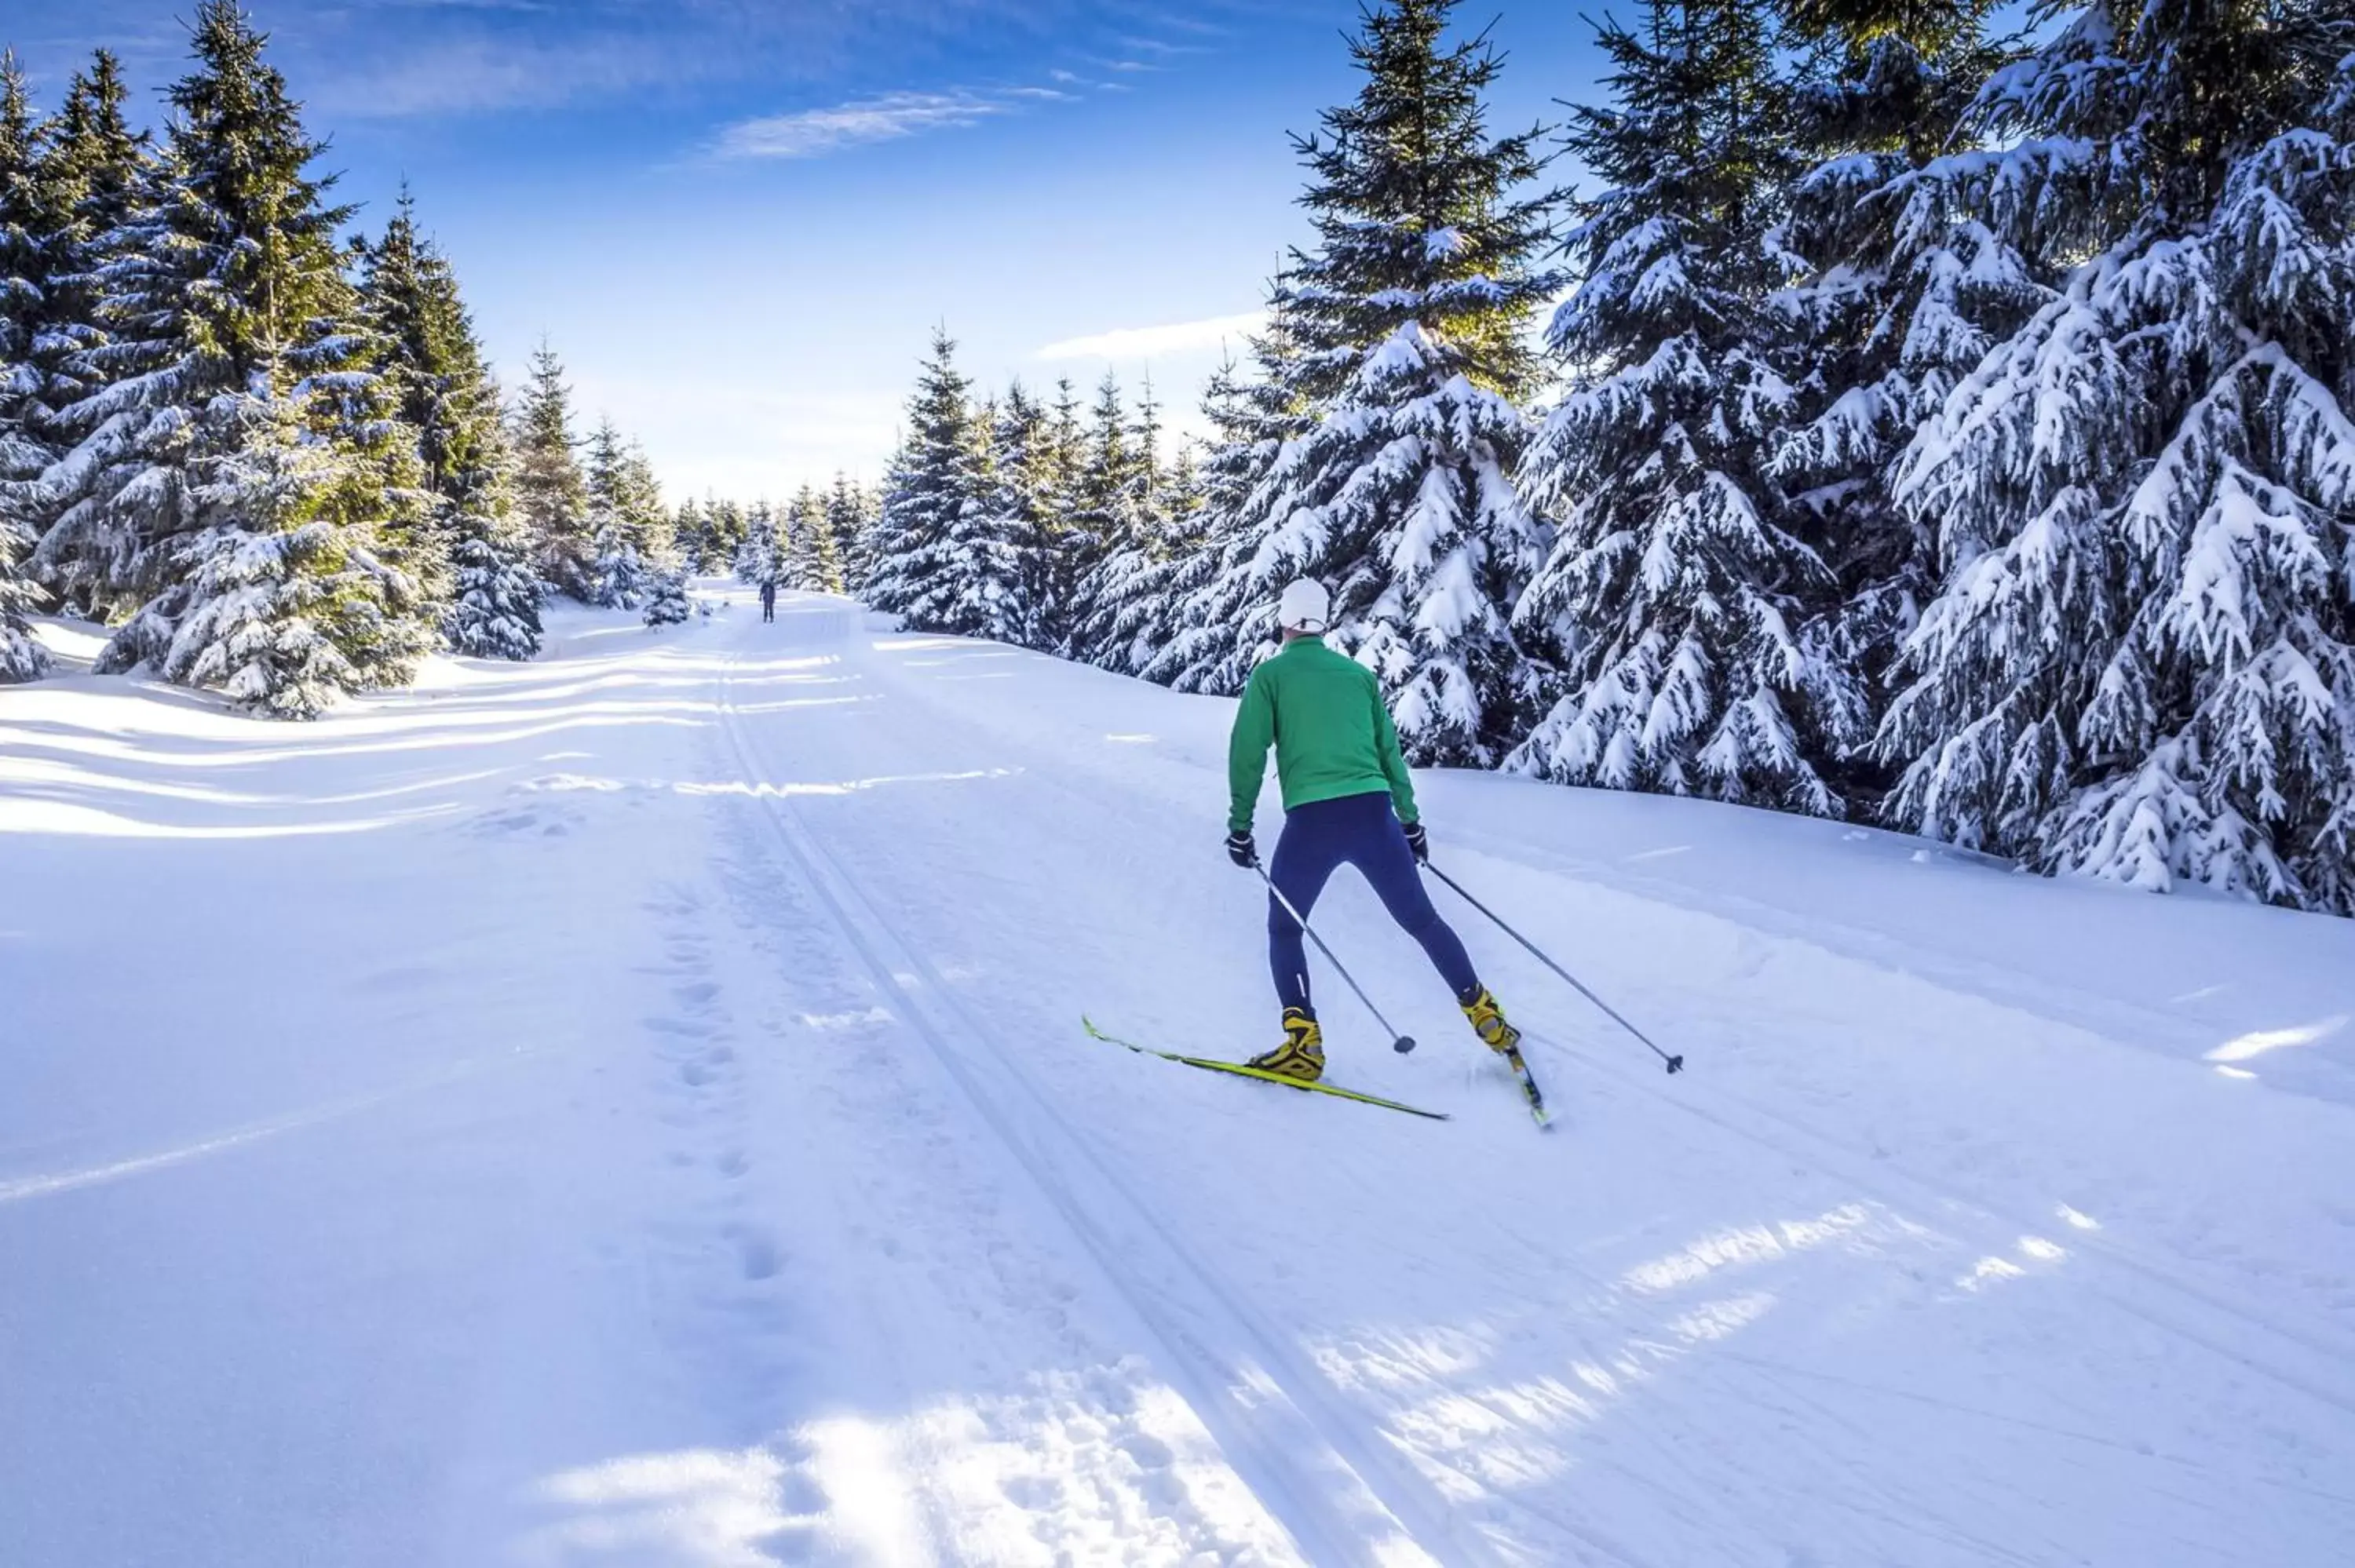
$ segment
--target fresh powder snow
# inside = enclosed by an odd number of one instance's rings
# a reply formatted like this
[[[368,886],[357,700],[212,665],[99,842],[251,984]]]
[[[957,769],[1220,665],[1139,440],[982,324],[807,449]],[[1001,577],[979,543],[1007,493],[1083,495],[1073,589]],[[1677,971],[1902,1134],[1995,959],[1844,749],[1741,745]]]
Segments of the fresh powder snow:
[[[1234,1058],[1274,1043],[1261,887],[1220,853],[1227,699],[1184,694],[991,642],[896,634],[847,601],[788,593],[764,625],[750,588],[699,581],[706,613],[650,630],[634,613],[552,608],[537,662],[429,660],[415,690],[344,700],[314,725],[265,724],[154,679],[88,674],[101,635],[39,622],[59,674],[0,698],[0,1562],[27,1568],[814,1563],[1807,1564],[2330,1565],[2355,1542],[2355,923],[2186,892],[2164,900],[1841,822],[1454,770],[1420,779],[1436,862],[1689,1064],[1677,1076],[1448,893],[1437,895],[1528,1041],[1556,1118],[1543,1132],[1362,884],[1338,878],[1316,923],[1420,1050],[1399,1056],[1327,969],[1317,971],[1333,1081],[1449,1114],[1444,1124],[1183,1068],[1090,1041],[1080,1017],[1156,1047]]]

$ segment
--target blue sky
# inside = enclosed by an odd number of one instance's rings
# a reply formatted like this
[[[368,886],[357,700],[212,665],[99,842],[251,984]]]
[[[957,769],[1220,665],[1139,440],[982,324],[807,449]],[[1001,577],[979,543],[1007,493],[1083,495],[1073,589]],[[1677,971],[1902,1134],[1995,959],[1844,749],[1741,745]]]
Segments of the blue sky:
[[[945,322],[981,382],[1151,378],[1182,427],[1226,336],[1254,309],[1281,247],[1301,237],[1298,170],[1285,139],[1356,87],[1341,37],[1358,11],[1345,0],[249,0],[344,185],[376,223],[406,176],[426,222],[453,257],[493,355],[511,378],[545,332],[570,366],[586,418],[606,413],[644,440],[671,495],[781,493],[840,468],[877,478],[932,324]],[[0,21],[46,106],[93,45],[120,51],[145,115],[182,66],[189,0],[15,0]],[[1589,95],[1596,67],[1587,23],[1560,0],[1472,0],[1460,14],[1509,53],[1492,124],[1560,120],[1554,98]]]

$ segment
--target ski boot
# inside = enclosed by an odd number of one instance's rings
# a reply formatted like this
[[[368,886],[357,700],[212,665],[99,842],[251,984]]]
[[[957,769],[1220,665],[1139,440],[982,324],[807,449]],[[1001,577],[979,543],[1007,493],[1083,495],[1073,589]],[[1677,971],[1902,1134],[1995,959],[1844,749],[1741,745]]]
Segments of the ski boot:
[[[1319,1026],[1312,1012],[1299,1008],[1286,1009],[1282,1019],[1285,1038],[1282,1044],[1250,1060],[1247,1065],[1301,1082],[1313,1083],[1321,1077],[1325,1060]]]
[[[1517,1054],[1522,1033],[1507,1021],[1492,993],[1483,987],[1471,1001],[1461,1003],[1462,1010],[1477,1035],[1492,1051],[1509,1059]]]

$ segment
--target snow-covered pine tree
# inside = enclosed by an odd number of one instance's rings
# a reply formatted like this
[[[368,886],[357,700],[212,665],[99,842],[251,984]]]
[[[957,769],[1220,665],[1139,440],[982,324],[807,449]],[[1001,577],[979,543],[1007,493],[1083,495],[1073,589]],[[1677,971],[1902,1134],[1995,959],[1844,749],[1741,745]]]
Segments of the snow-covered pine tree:
[[[1044,486],[1050,481],[1046,413],[1018,379],[1002,397],[980,409],[974,436],[987,442],[987,450],[975,468],[979,494],[950,525],[943,557],[943,599],[933,617],[942,630],[1019,645],[1033,645],[1041,606],[1028,595],[1038,575],[1036,556],[1047,539]]]
[[[786,509],[783,528],[786,565],[786,581],[798,589],[814,590],[820,588],[821,573],[819,563],[820,541],[826,531],[824,503],[815,487],[805,482],[799,487]]]
[[[1783,373],[1797,390],[1793,408],[1774,443],[1770,473],[1799,512],[1838,582],[1830,654],[1860,676],[1874,707],[1898,648],[1937,587],[1931,528],[1908,517],[1891,497],[1891,471],[1913,435],[1999,337],[2009,335],[2049,294],[2020,255],[1967,211],[1955,183],[1977,164],[1963,121],[1979,86],[2010,52],[1986,35],[1991,0],[1783,0],[1791,37],[1806,48],[1806,74],[1793,95],[1796,147],[1815,164],[1791,191],[1787,246],[1806,266],[1804,279],[1774,298]],[[1876,793],[1890,780],[1872,772],[1869,747],[1839,758],[1844,794]]]
[[[245,705],[276,715],[313,713],[328,689],[403,681],[421,647],[426,609],[414,581],[387,560],[411,524],[395,421],[374,418],[377,378],[355,360],[357,308],[335,236],[348,212],[324,203],[332,178],[308,173],[318,152],[280,74],[262,60],[266,41],[230,0],[204,0],[191,26],[195,67],[170,91],[176,112],[165,151],[105,250],[99,318],[110,339],[83,356],[106,383],[61,415],[80,442],[42,478],[43,492],[64,507],[35,553],[36,567],[75,602],[130,613],[100,656],[101,671],[151,662],[172,679],[223,685]]]
[[[1774,365],[1777,331],[1769,302],[1793,265],[1780,244],[1783,194],[1795,169],[1764,15],[1742,0],[1652,0],[1641,36],[1607,20],[1600,29],[1616,105],[1576,108],[1567,143],[1606,187],[1574,206],[1579,223],[1566,242],[1579,287],[1552,320],[1550,342],[1574,376],[1521,469],[1525,493],[1559,522],[1559,535],[1516,620],[1533,645],[1552,655],[1551,707],[1512,757],[1510,766],[1565,782],[1691,794],[1828,815],[1845,812],[1831,760],[1859,739],[1867,720],[1860,686],[1830,646],[1836,577],[1764,471],[1771,437],[1794,413],[1796,392]]]
[[[1177,599],[1167,644],[1144,667],[1144,676],[1188,691],[1230,695],[1241,692],[1253,666],[1275,643],[1274,600],[1257,559],[1268,532],[1263,514],[1252,508],[1269,493],[1265,482],[1288,442],[1305,434],[1314,422],[1300,387],[1297,355],[1277,300],[1268,327],[1251,343],[1252,364],[1248,375],[1230,360],[1211,377],[1201,405],[1213,436],[1198,472],[1199,509],[1188,529],[1201,541],[1174,574],[1170,590]]]
[[[932,564],[919,597],[903,610],[908,625],[966,635],[986,635],[985,628],[1006,620],[1009,609],[1005,587],[1012,573],[1009,552],[994,530],[986,502],[993,487],[991,434],[996,421],[996,400],[986,397],[969,406],[964,435],[972,446],[968,455],[968,497],[950,519],[934,549]]]
[[[397,392],[400,417],[414,430],[452,577],[441,630],[453,650],[470,656],[527,660],[535,655],[541,641],[538,580],[510,491],[513,465],[496,388],[448,259],[417,228],[413,202],[405,187],[383,237],[361,255],[361,295],[374,339],[376,369]]]
[[[22,348],[0,394],[0,428],[12,429],[17,443],[13,462],[0,458],[0,519],[11,520],[19,541],[38,541],[67,503],[40,482],[48,466],[76,443],[64,411],[111,378],[96,348],[106,340],[98,324],[102,269],[147,169],[146,139],[131,132],[122,116],[125,91],[115,58],[101,49],[90,69],[72,79],[61,111],[29,143],[35,154],[30,190],[19,188],[14,201],[32,217],[31,270],[18,272],[37,292],[18,298],[29,309],[16,316]],[[67,610],[87,609],[68,595]]]
[[[364,530],[368,556],[392,574],[401,587],[371,639],[345,651],[364,686],[406,683],[420,660],[442,643],[442,631],[455,596],[447,511],[430,483],[418,429],[406,418],[407,383],[392,371],[400,356],[366,291],[350,288],[331,329],[336,336],[335,360],[305,379],[311,427],[316,438],[337,449],[333,479],[314,513],[318,519]]]
[[[1081,397],[1075,385],[1068,376],[1059,377],[1044,413],[1045,425],[1035,466],[1039,512],[1039,533],[1022,550],[1025,576],[1020,597],[1028,609],[1028,647],[1057,653],[1066,649],[1073,634],[1077,574],[1073,567],[1074,520],[1080,511],[1082,468],[1086,459]]]
[[[1098,651],[1093,639],[1104,631],[1097,598],[1127,575],[1134,558],[1128,553],[1141,543],[1134,503],[1146,487],[1137,474],[1138,458],[1116,378],[1108,371],[1101,382],[1064,484],[1062,511],[1057,521],[1056,579],[1050,593],[1060,613],[1058,652],[1082,662],[1094,662]]]
[[[1220,560],[1213,540],[1206,531],[1213,520],[1206,506],[1199,451],[1191,440],[1180,446],[1156,494],[1156,546],[1132,574],[1107,595],[1114,609],[1104,627],[1103,663],[1125,673],[1158,679],[1171,652],[1191,629],[1186,614],[1188,600],[1210,580]]]
[[[832,521],[829,498],[821,493],[814,497],[815,504],[809,517],[811,542],[811,578],[808,586],[815,591],[840,595],[846,590],[846,579],[841,550]]]
[[[686,586],[687,575],[683,567],[654,571],[647,577],[645,603],[642,618],[648,628],[682,623],[690,618],[691,607]]]
[[[1128,431],[1131,461],[1120,509],[1128,540],[1082,582],[1077,597],[1085,618],[1073,640],[1095,664],[1126,673],[1142,674],[1178,634],[1182,594],[1199,586],[1207,575],[1192,456],[1181,449],[1178,466],[1163,462],[1160,411],[1148,377]]]
[[[1114,506],[1121,536],[1115,547],[1081,582],[1074,596],[1082,618],[1072,638],[1073,649],[1091,662],[1126,673],[1140,673],[1174,635],[1177,607],[1170,595],[1182,556],[1197,542],[1184,536],[1169,473],[1162,461],[1160,410],[1148,376],[1127,431],[1127,465]]]
[[[865,490],[838,471],[827,493],[826,507],[826,526],[836,564],[835,592],[853,592],[863,580],[859,545],[868,529],[870,509]]]
[[[586,602],[600,608],[637,609],[645,589],[647,566],[644,546],[645,523],[628,452],[613,420],[604,418],[589,440],[584,468],[587,507],[584,520],[591,550]]]
[[[30,488],[56,456],[35,420],[43,382],[32,348],[48,318],[49,284],[63,228],[39,177],[39,151],[29,100],[14,53],[0,53],[0,683],[29,681],[46,673],[48,658],[23,618],[37,596],[24,559],[34,540]]]
[[[707,498],[705,508],[705,530],[707,540],[702,570],[714,575],[733,571],[748,529],[744,507],[733,500]]]
[[[990,432],[989,489],[983,503],[989,533],[1003,552],[994,558],[994,567],[1011,566],[1011,578],[993,575],[992,583],[1008,611],[986,635],[1030,648],[1052,651],[1057,614],[1050,602],[1058,578],[1060,535],[1055,509],[1065,494],[1065,476],[1050,410],[1017,380],[998,405]]]
[[[454,601],[445,622],[445,634],[453,651],[463,654],[521,661],[535,657],[543,641],[539,579],[528,563],[527,546],[504,497],[504,470],[485,470],[479,479],[468,477],[468,496],[458,503],[451,552],[454,579]]]
[[[387,584],[398,579],[366,546],[371,531],[352,517],[380,502],[381,472],[364,452],[318,438],[303,401],[293,397],[231,394],[216,402],[210,423],[242,427],[217,453],[191,464],[185,484],[186,525],[160,546],[173,582],[135,615],[124,633],[144,633],[147,661],[174,683],[217,688],[250,712],[277,718],[311,718],[324,711],[338,693],[404,680],[419,651],[412,620],[399,613]]]
[[[739,580],[751,588],[787,582],[786,556],[777,521],[769,503],[764,499],[755,503],[745,514],[745,530],[735,555],[735,571]]]
[[[907,432],[887,478],[883,501],[864,546],[869,570],[861,595],[871,609],[902,616],[914,630],[940,630],[931,618],[944,611],[953,599],[949,583],[952,529],[979,505],[981,481],[968,380],[954,368],[954,341],[937,330],[909,407]]]
[[[1525,338],[1533,312],[1561,283],[1536,261],[1550,238],[1536,131],[1492,140],[1485,125],[1484,96],[1502,67],[1484,35],[1450,45],[1444,39],[1455,0],[1390,0],[1367,11],[1350,50],[1364,79],[1355,101],[1323,114],[1323,132],[1295,143],[1314,180],[1301,199],[1319,238],[1313,251],[1294,251],[1276,301],[1299,344],[1300,389],[1317,419],[1281,457],[1252,507],[1267,530],[1250,556],[1255,591],[1270,598],[1291,576],[1315,576],[1333,590],[1332,641],[1379,674],[1409,758],[1422,763],[1492,764],[1514,741],[1529,708],[1528,672],[1508,625],[1512,608],[1544,552],[1544,532],[1525,508],[1510,474],[1529,435],[1520,403],[1535,388],[1540,366]]]
[[[559,357],[545,340],[532,356],[529,376],[513,418],[513,445],[518,457],[514,483],[517,504],[540,580],[584,604],[592,600],[594,552],[589,517],[589,498],[573,431],[570,393]]]
[[[621,471],[621,505],[644,564],[651,570],[669,570],[679,564],[680,552],[672,514],[665,503],[650,458],[638,437],[632,437],[625,445]]]
[[[1989,81],[1975,107],[1977,217],[2026,256],[2068,270],[2061,292],[1958,385],[1902,460],[1895,494],[1918,522],[1936,526],[1944,587],[1907,644],[1880,744],[1905,771],[1886,810],[1915,831],[2019,857],[2036,866],[2162,889],[2184,880],[2267,900],[2355,915],[2355,431],[2346,403],[2355,386],[2355,38],[2343,6],[2264,4],[2182,6],[2104,3],[2051,16],[2047,42]]]
[[[671,528],[684,567],[691,574],[709,573],[712,546],[706,510],[693,497],[682,501],[672,515]]]

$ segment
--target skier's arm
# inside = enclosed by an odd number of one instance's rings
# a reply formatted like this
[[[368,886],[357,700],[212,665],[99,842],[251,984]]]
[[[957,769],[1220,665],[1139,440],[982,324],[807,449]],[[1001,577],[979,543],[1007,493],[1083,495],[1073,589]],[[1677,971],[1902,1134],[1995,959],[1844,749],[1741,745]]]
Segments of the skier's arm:
[[[1265,774],[1266,754],[1274,738],[1273,711],[1266,683],[1256,670],[1246,686],[1231,736],[1230,753],[1231,809],[1230,832],[1249,832]]]
[[[1369,676],[1370,700],[1373,711],[1377,748],[1381,769],[1390,784],[1396,815],[1402,824],[1413,825],[1420,819],[1411,776],[1403,758],[1394,723],[1380,693],[1379,682]]]

